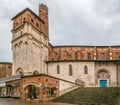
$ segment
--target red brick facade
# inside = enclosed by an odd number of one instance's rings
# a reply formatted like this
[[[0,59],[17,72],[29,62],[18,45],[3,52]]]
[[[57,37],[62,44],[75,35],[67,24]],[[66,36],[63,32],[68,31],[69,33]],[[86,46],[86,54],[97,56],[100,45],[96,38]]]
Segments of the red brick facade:
[[[12,18],[13,22],[13,30],[15,30],[20,27],[24,25],[24,23],[31,23],[35,28],[41,32],[43,32],[45,36],[49,37],[48,36],[48,12],[47,14],[48,10],[47,7],[45,5],[41,4],[39,7],[39,16],[38,16],[28,8],[27,8],[14,17]]]
[[[49,48],[50,49],[49,52],[49,59],[50,61],[55,60],[119,60],[120,58],[119,59],[120,53],[120,47],[118,46],[56,46],[54,47],[50,45]],[[117,54],[118,56],[118,57],[116,56]]]
[[[0,78],[2,78],[7,77],[12,75],[12,63],[1,62],[0,65]]]
[[[31,100],[44,101],[48,101],[55,98],[57,96],[59,96],[59,79],[48,75],[42,74],[37,74],[37,75],[21,76],[17,79],[10,78],[3,83],[7,83],[6,84],[4,87],[0,87],[3,91],[0,91],[0,97],[2,96],[6,97],[19,98],[25,100]]]
[[[26,76],[21,79],[20,89],[20,93],[22,94],[20,94],[22,99],[27,99],[25,95],[26,94],[25,90],[27,86],[33,85],[39,88],[39,99],[37,100],[43,101],[47,101],[53,98],[54,98],[54,96],[52,97],[50,96],[49,98],[48,94],[48,90],[47,89],[50,88],[56,88],[56,92],[55,96],[58,96],[59,84],[59,80],[50,76],[42,75],[34,75],[32,76]],[[45,87],[46,89],[44,89],[44,85]],[[28,98],[30,98],[29,96]]]

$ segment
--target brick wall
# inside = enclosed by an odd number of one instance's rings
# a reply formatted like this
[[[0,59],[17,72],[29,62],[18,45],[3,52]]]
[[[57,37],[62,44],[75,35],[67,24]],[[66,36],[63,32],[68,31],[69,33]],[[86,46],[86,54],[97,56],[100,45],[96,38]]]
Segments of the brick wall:
[[[49,60],[114,60],[116,59],[116,53],[119,54],[120,57],[120,47],[115,46],[111,47],[107,46],[106,48],[106,46],[98,47],[82,46],[62,46],[54,47],[53,45],[52,50],[49,46],[50,51],[49,49]],[[88,55],[89,53],[91,57],[89,58],[91,59],[88,59]],[[102,59],[102,58],[102,53],[104,57],[104,59]],[[76,58],[75,56],[77,55],[77,59]]]
[[[21,79],[21,87],[20,85],[21,89],[21,98],[24,99],[25,99],[25,87],[29,86],[30,85],[37,85],[39,88],[39,97],[40,95],[39,100],[42,101],[46,101],[48,99],[47,94],[43,94],[43,86],[45,85],[46,86],[53,85],[57,87],[58,89],[59,90],[58,86],[59,88],[59,80],[48,76],[43,76],[45,75],[41,76],[34,76],[30,77],[32,76],[25,77]],[[58,92],[57,95],[58,97]]]
[[[0,78],[7,77],[12,75],[12,64],[10,63],[0,63]]]

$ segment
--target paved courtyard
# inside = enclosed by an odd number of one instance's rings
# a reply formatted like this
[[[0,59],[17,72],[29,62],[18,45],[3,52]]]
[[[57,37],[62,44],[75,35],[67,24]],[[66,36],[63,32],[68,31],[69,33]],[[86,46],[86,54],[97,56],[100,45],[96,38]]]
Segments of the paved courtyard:
[[[43,103],[35,102],[23,101],[19,99],[3,98],[0,98],[0,105],[73,105],[73,104],[59,103],[55,103],[49,102]]]

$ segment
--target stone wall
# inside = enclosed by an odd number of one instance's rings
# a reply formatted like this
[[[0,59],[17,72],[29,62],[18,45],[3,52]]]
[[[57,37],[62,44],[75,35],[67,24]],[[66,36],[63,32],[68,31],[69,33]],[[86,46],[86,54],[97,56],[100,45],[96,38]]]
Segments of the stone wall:
[[[120,77],[119,63],[112,61],[113,62],[105,61],[90,61],[92,62],[86,61],[77,61],[71,62],[66,61],[62,62],[63,61],[59,62],[49,62],[48,65],[48,74],[53,76],[58,77],[62,79],[70,81],[75,83],[76,80],[81,80],[85,82],[85,86],[88,87],[100,87],[100,80],[107,80],[107,84],[108,88],[109,86],[111,87],[119,85],[120,83],[119,79]],[[69,67],[70,63],[72,66],[73,74],[71,77],[69,74]],[[86,75],[84,69],[84,68],[86,65],[88,69],[88,73]],[[57,73],[57,65],[61,66],[60,67],[60,73]]]
[[[101,72],[106,72],[107,73],[107,77],[105,77],[104,73],[101,78],[100,76],[101,79],[107,79],[108,81],[108,86],[116,86],[117,84],[117,74],[116,76],[117,72],[117,63],[115,62],[96,62],[95,65],[95,73],[96,85],[97,83],[99,87],[99,83],[97,82],[99,82],[98,77],[97,77],[100,72],[103,73]]]
[[[49,46],[50,49],[49,56],[50,54],[49,59],[50,60],[52,61],[53,60],[57,61],[55,60],[120,60],[119,55],[120,57],[120,47],[116,46],[52,46],[52,50]]]
[[[80,87],[82,87],[73,83],[67,82],[68,81],[59,80],[59,96],[71,91]]]
[[[47,72],[46,69],[47,68],[45,63],[43,62],[48,59],[48,39],[43,35],[45,34],[41,33],[37,30],[30,24],[26,24],[28,23],[24,24],[24,28],[20,29],[14,32],[13,33],[12,50],[13,48],[13,75],[19,73],[18,71],[24,72],[22,73],[25,74],[31,74],[35,72],[36,70],[39,73],[45,73]]]
[[[94,77],[95,71],[94,62],[81,62],[83,61],[79,62],[75,62],[75,61],[73,62],[53,62],[48,64],[48,74],[53,76],[58,77],[62,79],[70,81],[76,83],[74,82],[78,79],[79,80],[81,80],[85,82],[85,86],[92,86],[90,85],[95,84],[94,78],[96,77]],[[73,73],[71,77],[69,74],[69,67],[70,63],[72,65],[72,69]],[[84,74],[84,67],[87,66],[88,68],[88,74]],[[60,67],[60,74],[57,73],[57,65],[61,66]]]

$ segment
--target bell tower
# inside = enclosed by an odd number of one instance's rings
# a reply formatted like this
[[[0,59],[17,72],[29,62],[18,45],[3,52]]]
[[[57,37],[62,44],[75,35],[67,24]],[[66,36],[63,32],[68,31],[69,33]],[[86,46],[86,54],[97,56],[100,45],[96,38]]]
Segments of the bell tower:
[[[39,16],[44,22],[43,29],[46,36],[49,37],[49,28],[48,15],[48,7],[46,5],[42,4],[40,4],[39,7]]]
[[[12,37],[12,45],[13,63],[13,67],[12,74],[14,75],[18,74],[27,75],[31,74],[30,75],[38,73],[42,73],[46,74],[47,72],[47,66],[45,62],[48,58],[48,39],[48,9],[46,5],[41,4],[39,7],[40,8],[39,12],[40,12],[39,16],[34,13],[33,11],[28,8],[25,9],[19,13],[14,17],[12,18],[13,22]]]

